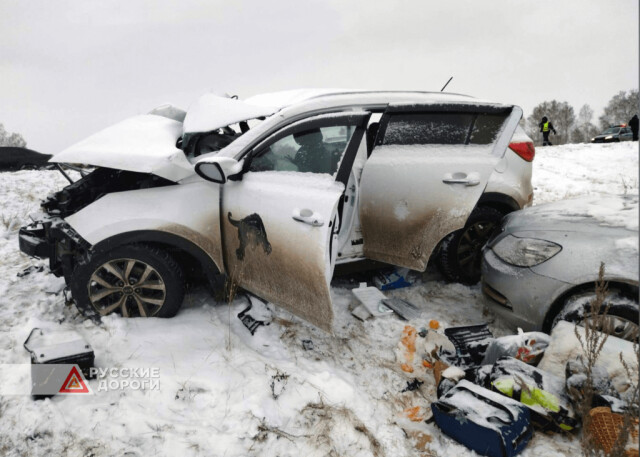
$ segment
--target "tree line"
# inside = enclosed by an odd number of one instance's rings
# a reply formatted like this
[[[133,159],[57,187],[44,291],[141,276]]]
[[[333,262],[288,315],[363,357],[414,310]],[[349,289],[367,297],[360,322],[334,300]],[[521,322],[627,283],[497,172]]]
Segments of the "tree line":
[[[20,147],[25,148],[27,143],[21,135],[17,133],[12,133],[7,131],[2,123],[0,123],[0,147]]]
[[[523,118],[525,131],[537,144],[541,143],[541,136],[539,124],[544,115],[552,122],[558,134],[552,137],[553,144],[579,143],[589,142],[593,137],[612,125],[626,124],[634,114],[638,114],[639,99],[639,90],[619,91],[613,96],[606,106],[603,113],[598,119],[598,126],[593,122],[594,111],[588,104],[584,104],[576,114],[573,107],[567,102],[560,102],[556,100],[542,102],[536,106],[526,120]]]

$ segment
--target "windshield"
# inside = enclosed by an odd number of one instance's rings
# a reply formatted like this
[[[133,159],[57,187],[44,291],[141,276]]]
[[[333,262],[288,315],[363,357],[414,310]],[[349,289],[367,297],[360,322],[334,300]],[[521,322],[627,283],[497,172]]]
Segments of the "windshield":
[[[602,133],[603,135],[612,134],[617,134],[620,132],[620,128],[611,128],[607,129]]]

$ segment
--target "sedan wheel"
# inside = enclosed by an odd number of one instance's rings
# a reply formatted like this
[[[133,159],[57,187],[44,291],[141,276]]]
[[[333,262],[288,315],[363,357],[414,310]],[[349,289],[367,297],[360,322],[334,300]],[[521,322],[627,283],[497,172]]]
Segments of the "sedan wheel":
[[[640,326],[638,325],[639,313],[639,306],[636,298],[630,298],[626,296],[618,290],[611,290],[608,295],[603,306],[608,306],[608,312],[597,320],[597,330],[628,341],[637,341],[640,337]],[[585,292],[572,295],[566,299],[564,307],[554,320],[553,325],[554,327],[558,321],[563,320],[581,325],[590,315],[590,304],[595,298],[595,292]]]
[[[70,281],[73,298],[79,310],[87,314],[103,316],[116,312],[125,317],[170,317],[175,315],[181,306],[184,295],[184,284],[182,270],[173,258],[165,251],[152,246],[141,244],[134,244],[117,247],[110,251],[92,254],[85,262],[78,262]]]

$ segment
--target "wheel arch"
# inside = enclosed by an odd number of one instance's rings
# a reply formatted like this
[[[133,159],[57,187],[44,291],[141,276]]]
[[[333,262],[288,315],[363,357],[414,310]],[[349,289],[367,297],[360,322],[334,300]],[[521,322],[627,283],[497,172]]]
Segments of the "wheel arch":
[[[594,291],[597,283],[594,281],[584,283],[571,287],[562,293],[555,299],[545,315],[542,325],[542,331],[549,334],[551,331],[551,327],[555,318],[560,312],[564,306],[566,300],[574,294],[589,291]],[[612,287],[618,288],[626,295],[637,298],[640,290],[638,284],[618,279],[607,280],[609,290]]]
[[[180,266],[185,274],[188,274],[190,270],[194,273],[202,275],[213,291],[219,283],[221,270],[214,260],[200,247],[188,240],[172,233],[153,230],[142,230],[138,231],[126,232],[105,239],[92,246],[92,250],[98,252],[104,252],[127,244],[138,243],[152,245],[168,251]],[[199,271],[193,268],[197,266],[201,267]]]
[[[476,208],[483,206],[491,207],[501,212],[505,215],[511,212],[522,209],[514,198],[508,195],[497,192],[488,192],[482,194],[476,205]]]

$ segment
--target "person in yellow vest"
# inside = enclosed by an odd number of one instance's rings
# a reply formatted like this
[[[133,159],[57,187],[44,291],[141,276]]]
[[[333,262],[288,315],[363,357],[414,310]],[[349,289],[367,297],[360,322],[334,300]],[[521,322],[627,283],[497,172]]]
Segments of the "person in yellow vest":
[[[552,130],[555,136],[557,133],[551,122],[550,122],[546,116],[544,116],[541,123],[539,124],[540,130],[543,135],[543,146],[548,145],[553,145],[549,140],[549,135]]]

